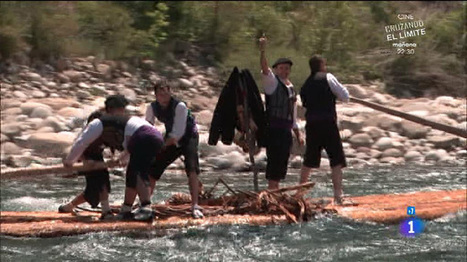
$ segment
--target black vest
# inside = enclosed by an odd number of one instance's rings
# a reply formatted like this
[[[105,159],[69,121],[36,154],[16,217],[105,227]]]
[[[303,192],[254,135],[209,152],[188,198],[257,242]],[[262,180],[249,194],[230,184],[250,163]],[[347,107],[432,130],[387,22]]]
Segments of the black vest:
[[[151,105],[154,115],[160,122],[164,123],[166,131],[165,137],[167,137],[173,128],[175,113],[176,108],[180,101],[172,97],[167,108],[164,109],[157,101],[151,103]],[[180,138],[179,143],[185,143],[190,138],[197,134],[196,123],[193,115],[192,115],[190,110],[188,110],[185,132],[181,139]]]
[[[335,108],[336,101],[336,96],[332,92],[328,83],[326,75],[327,73],[323,72],[319,72],[310,76],[309,76],[302,88],[301,93],[303,103],[306,108],[306,120],[337,120],[336,107]]]
[[[131,116],[121,116],[105,115],[99,118],[102,123],[103,127],[103,131],[101,137],[98,139],[102,139],[102,143],[107,146],[116,149],[120,151],[124,151],[123,145],[125,128],[127,123]]]
[[[294,106],[296,102],[296,93],[292,88],[292,95],[293,96],[289,97],[288,89],[284,83],[276,76],[278,83],[278,85],[274,92],[270,95],[266,95],[266,112],[268,119],[269,124],[272,126],[278,124],[282,126],[285,124],[288,128],[292,128],[293,120],[293,114]]]

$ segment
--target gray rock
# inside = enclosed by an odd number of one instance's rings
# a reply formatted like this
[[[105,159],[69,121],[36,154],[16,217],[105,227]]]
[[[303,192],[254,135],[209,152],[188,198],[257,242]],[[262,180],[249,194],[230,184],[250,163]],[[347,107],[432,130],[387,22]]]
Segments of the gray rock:
[[[16,91],[13,92],[13,96],[20,99],[26,99],[29,97],[21,91],[16,90]]]
[[[193,94],[198,95],[199,93],[197,89],[193,88],[190,88],[187,90]]]
[[[399,158],[393,157],[384,157],[386,158],[382,158],[378,161],[380,161],[380,163],[385,163],[395,165],[401,165],[405,163],[404,159],[400,157]]]
[[[352,148],[346,148],[348,149],[344,149],[344,152],[345,156],[350,158],[355,157],[357,152]]]
[[[345,129],[341,131],[340,134],[342,141],[347,141],[353,134],[353,132],[352,131],[348,129]]]
[[[33,161],[33,158],[30,156],[12,155],[13,156],[9,156],[6,160],[6,164],[9,166],[17,168],[24,168],[30,166]]]
[[[375,148],[379,150],[379,151],[383,151],[385,150],[393,147],[393,140],[391,138],[385,137],[380,137],[382,138],[378,139],[376,143],[374,144]]]
[[[363,132],[369,135],[372,139],[376,140],[384,136],[385,136],[385,131],[377,127],[371,126],[367,126],[362,129]]]
[[[413,122],[411,121],[410,121],[405,120],[401,121],[401,130],[402,130],[401,134],[411,139],[416,139],[425,138],[430,130],[430,128]]]
[[[60,120],[55,117],[51,116],[48,116],[40,125],[40,127],[51,127],[53,128],[55,132],[59,132],[67,130],[67,128]]]
[[[388,103],[388,99],[382,94],[378,93],[374,93],[372,97],[370,98],[370,102],[374,102],[379,104],[384,105]]]
[[[185,71],[186,75],[191,76],[189,77],[194,76],[196,75],[196,71],[192,68],[186,68]]]
[[[46,118],[52,115],[52,110],[50,108],[44,107],[38,107],[34,109],[31,114],[30,117],[35,118]]]
[[[356,159],[358,159],[369,160],[371,157],[365,153],[362,152],[358,152],[356,155]]]
[[[137,95],[135,91],[131,89],[127,88],[126,88],[119,90],[119,93],[124,96],[125,96],[127,100],[133,103],[134,101],[135,103],[137,99]]]
[[[178,82],[180,86],[180,88],[184,89],[188,89],[193,87],[194,86],[192,82],[188,80],[183,78],[179,78],[178,81]]]
[[[64,74],[62,73],[57,73],[56,76],[59,82],[62,83],[68,83],[70,82],[70,78]]]
[[[448,149],[450,149],[455,148],[455,147],[460,145],[460,140],[458,137],[449,135],[444,135],[446,136],[436,136],[428,137],[428,142],[434,144],[435,148]]]
[[[67,132],[61,132],[59,133],[35,133],[30,136],[27,140],[27,144],[29,148],[34,149],[35,152],[46,156],[53,156],[57,157],[66,154],[68,149],[72,144],[75,138],[74,134]]]
[[[457,128],[462,129],[467,131],[467,122],[465,121],[457,125]]]
[[[28,124],[32,127],[30,128],[36,129],[40,128],[42,123],[44,120],[45,119],[37,118],[30,118],[27,120],[27,124]]]
[[[17,107],[12,107],[14,108],[9,108],[5,110],[2,110],[2,115],[18,115],[22,114],[22,112],[21,108]]]
[[[19,123],[10,123],[12,124],[8,124],[2,125],[1,129],[1,133],[11,138],[17,136],[21,135],[22,130],[21,129],[21,124]]]
[[[24,74],[24,78],[25,80],[34,81],[42,82],[43,80],[41,76],[39,74],[31,72],[28,72]]]
[[[467,158],[467,150],[463,149],[456,152],[456,157],[459,158]]]
[[[354,133],[356,133],[362,129],[364,122],[364,120],[358,117],[346,117],[344,116],[340,118],[339,123],[341,128],[343,129],[347,129],[351,130]]]
[[[122,74],[123,76],[128,78],[132,78],[133,76],[131,73],[127,72],[123,72]]]
[[[384,130],[388,131],[399,132],[400,128],[400,119],[391,116],[383,115],[377,115],[365,121],[365,125],[368,126],[375,126]]]
[[[391,157],[398,158],[403,156],[403,153],[399,150],[394,148],[391,148],[384,150],[382,154],[382,158]]]
[[[21,108],[23,114],[30,116],[31,114],[34,110],[35,109],[39,107],[45,108],[51,111],[52,111],[51,107],[47,105],[41,103],[33,102],[27,102],[22,104],[21,104],[20,108]]]
[[[82,90],[78,90],[76,93],[76,97],[79,99],[86,99],[91,97],[91,94],[89,92]]]
[[[207,144],[209,134],[204,133],[200,133],[199,138],[199,151],[200,157],[206,157],[223,155],[231,151],[237,150],[238,147],[234,144],[230,145],[225,145],[220,141],[216,144],[218,145],[212,146]],[[159,130],[161,129],[159,128],[155,127]]]
[[[377,150],[372,149],[370,153],[370,157],[373,159],[377,159],[381,158],[382,154],[383,153]]]
[[[445,114],[438,114],[436,115],[431,115],[426,117],[427,120],[430,120],[439,123],[451,126],[456,126],[458,125],[457,121],[454,120],[450,118]]]
[[[221,157],[210,157],[206,159],[206,162],[210,165],[214,167],[212,168],[219,170],[228,169],[232,167],[232,162],[225,158]]]
[[[1,135],[0,133],[0,143],[3,143],[9,141],[9,140],[8,136],[7,136],[2,133]]]
[[[90,86],[88,84],[81,82],[78,84],[78,87],[81,89],[90,89]]]
[[[27,120],[28,119],[29,119],[27,115],[18,115],[16,118],[16,122],[23,122]]]
[[[363,167],[372,165],[370,161],[362,160],[364,159],[353,158],[349,158],[347,161],[349,166],[361,168]]]
[[[91,92],[93,92],[95,94],[99,95],[103,95],[107,93],[105,86],[104,86],[100,84],[96,84],[91,87]]]
[[[425,160],[428,161],[438,161],[447,157],[449,157],[449,154],[443,149],[439,149],[437,150],[433,150],[428,152],[425,156]]]
[[[141,66],[143,69],[150,70],[154,70],[155,68],[155,61],[153,60],[145,59],[147,60],[143,60]]]
[[[49,126],[45,126],[40,128],[35,132],[42,133],[51,133],[55,132],[54,128]]]
[[[43,83],[41,82],[36,81],[32,81],[27,84],[29,84],[36,88],[40,88],[39,89],[43,86]],[[30,87],[28,86],[26,86],[28,89],[29,91]]]
[[[404,160],[407,162],[420,162],[424,159],[423,158],[422,154],[417,151],[408,151],[404,156]]]
[[[73,70],[68,70],[63,72],[63,74],[71,80],[69,81],[76,83],[80,82],[83,77],[83,74],[80,72]]]
[[[2,143],[1,148],[2,153],[3,153],[6,155],[17,155],[22,153],[22,148],[11,142],[4,142],[6,143]]]
[[[457,100],[450,96],[439,96],[433,101],[438,104],[445,105],[453,107],[457,107],[458,105],[458,104]]]
[[[212,121],[213,113],[211,110],[202,110],[202,111],[195,113],[196,121],[198,123],[202,125],[210,125],[211,121]]]
[[[43,98],[47,96],[44,92],[38,90],[34,90],[31,95],[32,95],[33,98]]]
[[[406,149],[405,145],[403,143],[396,141],[394,141],[393,144],[393,148],[394,148],[404,153],[405,153]]]
[[[345,86],[349,92],[350,95],[354,97],[363,99],[368,97],[367,91],[359,85],[349,84],[345,85]]]
[[[60,109],[57,113],[57,115],[64,117],[84,118],[88,116],[85,116],[83,109],[79,108],[71,107],[67,107]]]
[[[22,102],[17,99],[3,99],[3,96],[1,100],[0,98],[1,105],[1,109],[3,113],[3,110],[11,108],[19,108],[21,106]]]
[[[301,168],[302,162],[303,161],[301,156],[296,156],[288,163],[290,163],[290,167],[296,169],[297,169]]]
[[[361,147],[359,146],[366,147],[370,147],[373,143],[374,142],[372,138],[369,135],[365,134],[354,134],[349,140],[353,147]]]
[[[102,73],[102,78],[108,80],[112,78],[112,69],[110,65],[104,64],[98,64],[97,66],[97,70],[101,75]]]
[[[50,82],[48,82],[45,84],[48,88],[55,89],[57,88],[57,84],[54,82],[48,81]]]

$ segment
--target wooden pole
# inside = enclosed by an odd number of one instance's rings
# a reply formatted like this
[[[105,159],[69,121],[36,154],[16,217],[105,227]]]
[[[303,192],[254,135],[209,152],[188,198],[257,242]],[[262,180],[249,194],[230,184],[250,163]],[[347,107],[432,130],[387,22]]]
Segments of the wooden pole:
[[[420,117],[399,111],[373,103],[360,99],[354,97],[350,97],[350,101],[364,105],[373,109],[399,117],[419,124],[432,127],[432,128],[465,138],[467,138],[467,131],[462,129],[450,126],[424,119]]]
[[[256,167],[254,158],[254,154],[256,150],[255,145],[255,139],[253,130],[251,130],[250,125],[251,112],[248,106],[248,92],[244,77],[240,77],[240,86],[242,94],[243,99],[244,111],[244,118],[243,125],[244,123],[243,129],[246,135],[247,145],[248,143],[249,160],[252,166],[253,172],[253,179],[254,189],[257,193],[259,191],[258,178],[258,172]]]
[[[82,172],[98,170],[103,169],[110,168],[114,167],[118,165],[117,161],[112,160],[105,162],[96,162],[89,164],[84,165],[81,163],[69,168],[62,165],[57,165],[49,166],[34,168],[21,168],[5,170],[0,171],[0,175],[1,179],[20,177],[29,176],[36,176],[54,174],[68,174],[76,172]]]

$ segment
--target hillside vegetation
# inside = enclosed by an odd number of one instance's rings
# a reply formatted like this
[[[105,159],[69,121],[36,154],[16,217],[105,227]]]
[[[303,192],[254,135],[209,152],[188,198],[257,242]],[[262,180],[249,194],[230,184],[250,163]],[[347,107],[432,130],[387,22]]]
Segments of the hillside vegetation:
[[[234,66],[251,69],[258,80],[259,74],[259,56],[257,40],[264,32],[269,40],[267,55],[270,62],[281,56],[291,57],[294,62],[291,78],[298,88],[309,74],[308,59],[312,54],[321,54],[328,60],[328,70],[332,72],[344,83],[359,83],[376,81],[384,91],[400,97],[448,95],[466,97],[466,2],[388,2],[384,1],[360,2],[317,2],[295,1],[253,2],[230,1],[226,2],[214,1],[200,2],[150,1],[120,2],[115,1],[97,2],[90,1],[76,2],[31,2],[13,1],[0,3],[0,62],[4,64],[12,61],[33,66],[43,63],[55,66],[62,57],[87,56],[91,55],[102,60],[122,60],[138,67],[143,59],[152,59],[161,68],[179,60],[198,65],[213,66],[227,72]],[[422,20],[427,34],[405,40],[417,44],[414,55],[398,55],[395,48],[386,38],[385,26],[407,21],[399,20],[397,14],[410,14],[417,20]]]

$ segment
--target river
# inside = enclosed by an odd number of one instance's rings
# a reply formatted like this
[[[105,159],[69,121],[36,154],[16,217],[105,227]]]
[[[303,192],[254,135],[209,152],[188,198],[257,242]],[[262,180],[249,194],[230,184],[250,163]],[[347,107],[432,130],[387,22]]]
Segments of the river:
[[[400,235],[398,225],[386,225],[371,223],[352,222],[335,216],[324,216],[308,223],[277,226],[250,226],[246,225],[218,226],[172,230],[161,232],[129,233],[93,233],[77,236],[54,238],[20,238],[0,236],[1,246],[1,261],[201,261],[401,261],[467,261],[467,213],[463,211],[431,221],[425,221],[425,229],[423,233],[414,238],[407,238]],[[467,173],[465,167],[437,167],[403,166],[401,167],[383,167],[363,169],[344,169],[344,179],[345,193],[351,195],[359,195],[454,189],[466,189]],[[58,177],[47,176],[25,180],[1,180],[1,211],[10,211],[56,210],[60,204],[68,201],[84,187],[84,178],[67,179]],[[183,173],[168,172],[158,183],[152,202],[160,202],[168,198],[175,192],[188,192],[187,179]],[[220,176],[231,186],[237,189],[252,190],[252,179],[250,174],[242,173],[207,172],[202,174],[201,178],[206,188],[210,188]],[[313,197],[333,196],[331,178],[323,173],[314,178],[318,183],[310,194]],[[124,179],[119,176],[111,176],[112,187],[111,202],[118,205],[123,198]],[[291,169],[283,185],[294,185],[298,180],[299,170]],[[264,174],[260,174],[260,188],[266,188]]]

